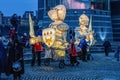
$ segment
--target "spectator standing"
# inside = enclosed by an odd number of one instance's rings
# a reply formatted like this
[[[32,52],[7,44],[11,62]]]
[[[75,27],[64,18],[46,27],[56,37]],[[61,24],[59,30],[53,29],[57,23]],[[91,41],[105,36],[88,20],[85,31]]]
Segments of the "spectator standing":
[[[39,42],[35,43],[32,47],[32,56],[33,54],[31,66],[34,66],[36,58],[37,55],[38,66],[41,66],[41,58],[42,46],[42,42]]]
[[[9,50],[9,54],[7,62],[7,73],[5,73],[9,76],[11,74],[13,74],[14,80],[17,80],[17,78],[20,80],[21,80],[21,74],[25,73],[24,72],[24,66],[23,53],[23,49],[21,45],[18,41],[15,41],[15,42],[11,40],[10,44],[8,45],[10,45]]]
[[[103,44],[104,48],[105,56],[109,56],[109,52],[111,48],[111,45],[109,41],[107,39]]]
[[[10,21],[12,25],[15,29],[15,32],[17,32],[19,21],[17,14],[13,14],[10,20]]]
[[[75,47],[73,39],[70,40],[70,45],[68,49],[69,54],[70,58],[70,62],[73,67],[76,63],[77,66],[79,63],[77,60],[77,56],[76,47]]]
[[[10,37],[13,41],[15,38],[15,28],[13,26],[11,29],[10,27],[9,34]]]
[[[28,33],[24,33],[22,38],[22,42],[24,46],[24,47],[29,48],[30,47],[29,44],[29,38],[27,34]]]
[[[81,49],[81,53],[82,61],[86,62],[87,60],[86,56],[87,58],[87,46],[88,46],[86,41],[86,37],[85,35],[78,45],[78,47],[82,48]]]
[[[4,47],[2,41],[0,41],[0,75],[1,77],[1,73],[5,73],[6,69],[4,68],[6,67],[7,55]]]

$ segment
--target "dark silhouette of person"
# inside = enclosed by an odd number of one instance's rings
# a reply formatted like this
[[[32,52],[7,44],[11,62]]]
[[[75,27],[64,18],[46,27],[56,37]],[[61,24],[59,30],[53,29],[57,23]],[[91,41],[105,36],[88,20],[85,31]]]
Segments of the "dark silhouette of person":
[[[88,46],[86,41],[86,37],[85,35],[78,45],[79,48],[80,46],[81,50],[81,57],[83,62],[86,62],[87,60],[87,46]]]
[[[7,54],[3,45],[2,41],[0,41],[0,75],[1,77],[1,73],[5,73],[6,70],[5,69],[7,58]]]
[[[5,73],[9,76],[11,74],[13,74],[13,78],[15,78],[12,80],[17,80],[18,77],[19,79],[20,80],[21,80],[21,75],[24,74],[24,66],[23,53],[23,48],[21,44],[17,41],[11,41],[9,45],[10,46],[9,49],[9,53],[7,63],[7,68],[6,66],[7,72]],[[19,62],[21,67],[20,66],[19,70],[15,70],[13,67],[13,63],[16,63],[14,62]]]
[[[103,43],[105,55],[106,56],[110,55],[109,54],[109,53],[111,46],[110,42],[107,40]]]
[[[70,63],[73,67],[76,63],[77,66],[79,63],[77,60],[77,53],[75,45],[73,39],[70,40],[70,45],[68,49],[69,54],[70,58]]]
[[[18,24],[19,24],[19,20],[17,16],[17,14],[13,14],[10,20],[10,21],[12,25],[15,29],[16,33],[17,32]]]

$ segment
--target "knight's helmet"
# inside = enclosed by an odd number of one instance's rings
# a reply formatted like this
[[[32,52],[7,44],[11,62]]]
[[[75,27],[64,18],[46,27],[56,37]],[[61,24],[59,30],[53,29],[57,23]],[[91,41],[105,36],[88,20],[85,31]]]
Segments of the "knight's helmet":
[[[53,8],[53,9],[48,12],[48,16],[52,19],[50,20],[56,21],[54,20],[59,20],[63,21],[65,19],[66,13],[66,9],[64,5],[59,5]]]
[[[88,16],[83,13],[79,18],[79,21],[81,25],[83,25],[87,26],[89,22],[89,20]]]

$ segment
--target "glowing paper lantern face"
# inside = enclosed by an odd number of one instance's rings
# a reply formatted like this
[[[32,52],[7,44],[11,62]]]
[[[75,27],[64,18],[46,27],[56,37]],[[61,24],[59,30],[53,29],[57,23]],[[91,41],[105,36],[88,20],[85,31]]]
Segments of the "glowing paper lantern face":
[[[42,34],[44,43],[49,47],[51,47],[53,44],[55,40],[55,30],[51,28],[45,28],[47,29],[43,29]]]
[[[85,14],[83,14],[79,17],[79,21],[81,25],[86,25],[84,26],[88,25],[89,19]]]

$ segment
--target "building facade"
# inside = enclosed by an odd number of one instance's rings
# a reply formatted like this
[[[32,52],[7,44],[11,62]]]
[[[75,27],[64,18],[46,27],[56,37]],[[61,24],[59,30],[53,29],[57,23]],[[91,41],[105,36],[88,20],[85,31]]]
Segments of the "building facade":
[[[93,29],[96,33],[98,43],[99,42],[104,41],[106,39],[112,41],[113,41],[113,36],[111,22],[111,17],[110,4],[110,0],[38,0],[38,6],[39,8],[39,4],[40,6],[42,2],[44,4],[40,7],[43,9],[41,14],[38,7],[38,16],[41,15],[43,15],[42,20],[42,27],[48,27],[51,22],[52,22],[48,16],[47,13],[48,11],[57,5],[62,4],[66,6],[67,10],[67,12],[66,17],[64,22],[68,24],[71,29],[76,29],[74,28],[79,26],[79,19],[78,21],[79,16],[85,12],[86,15],[90,18],[91,15],[92,17],[92,23]]]
[[[120,34],[120,0],[111,0],[111,14],[112,24],[113,36],[113,40],[117,42],[120,42],[120,36],[119,38]]]

